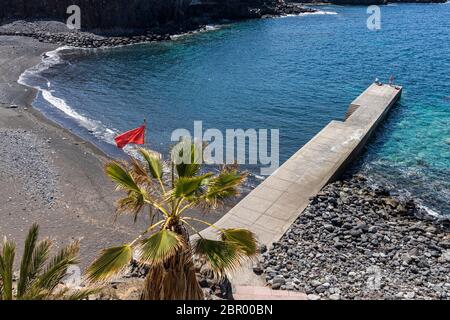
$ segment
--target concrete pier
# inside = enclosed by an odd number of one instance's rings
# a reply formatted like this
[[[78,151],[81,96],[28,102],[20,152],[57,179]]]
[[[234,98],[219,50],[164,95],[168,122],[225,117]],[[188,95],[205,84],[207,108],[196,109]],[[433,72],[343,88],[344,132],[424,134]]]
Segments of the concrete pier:
[[[390,109],[400,97],[402,88],[393,86],[373,84],[350,104],[345,121],[332,121],[270,176],[220,219],[216,224],[219,228],[231,228],[236,227],[248,229],[255,233],[260,243],[270,246],[272,242],[278,241],[286,231],[307,206],[310,198],[316,195],[325,185],[339,177],[345,169],[361,152],[366,142]],[[252,299],[248,292],[254,292],[255,298],[261,298],[258,294],[258,286],[265,285],[261,278],[256,276],[249,265],[244,267],[233,275],[232,279],[233,285],[242,290],[241,298]],[[204,237],[217,237],[213,229],[209,228],[201,232]],[[235,294],[239,297],[239,289]]]

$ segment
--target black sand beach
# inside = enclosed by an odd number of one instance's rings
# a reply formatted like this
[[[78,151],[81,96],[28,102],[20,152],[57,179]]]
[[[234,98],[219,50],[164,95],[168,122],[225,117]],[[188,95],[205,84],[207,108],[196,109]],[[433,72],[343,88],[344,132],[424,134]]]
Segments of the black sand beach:
[[[129,241],[141,230],[139,221],[134,225],[130,217],[121,217],[118,221],[114,221],[114,203],[120,193],[114,192],[114,185],[104,175],[103,164],[109,158],[94,146],[47,119],[31,106],[36,94],[35,90],[23,86],[17,83],[18,78],[27,69],[39,63],[43,53],[56,49],[57,45],[42,43],[29,37],[0,36],[0,165],[1,190],[0,195],[0,234],[16,241],[20,253],[26,232],[33,222],[37,222],[41,228],[41,236],[53,238],[58,247],[67,243],[72,239],[81,239],[81,252],[82,266],[89,264],[101,249]],[[213,213],[206,218],[211,221],[216,221],[221,213]]]
[[[17,241],[20,250],[27,229],[35,221],[41,226],[41,235],[53,238],[59,247],[73,239],[81,238],[81,255],[85,266],[102,248],[125,241],[132,237],[134,226],[123,221],[113,224],[114,202],[115,197],[113,184],[108,181],[103,173],[102,163],[107,159],[97,149],[79,139],[66,130],[50,122],[30,106],[36,94],[33,90],[20,85],[16,82],[21,73],[39,62],[42,53],[55,49],[55,45],[40,43],[34,39],[19,37],[0,37],[1,76],[0,91],[0,135],[1,139],[0,176],[2,183],[0,195],[0,234]]]

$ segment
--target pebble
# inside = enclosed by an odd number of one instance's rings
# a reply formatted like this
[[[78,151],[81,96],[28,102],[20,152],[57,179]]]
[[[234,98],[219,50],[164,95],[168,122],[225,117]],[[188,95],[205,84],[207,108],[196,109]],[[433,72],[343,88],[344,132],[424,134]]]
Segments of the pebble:
[[[415,295],[415,293],[413,292],[409,292],[405,294],[405,298],[408,299],[414,299]]]
[[[446,250],[446,251],[442,253],[442,256],[443,260],[447,261],[445,262],[450,262],[450,250]]]
[[[328,185],[317,196],[310,199],[310,204],[287,231],[283,237],[261,256],[261,266],[268,283],[276,288],[283,287],[307,293],[309,299],[318,299],[322,296],[332,299],[446,299],[450,294],[450,274],[450,241],[448,235],[450,231],[449,218],[431,216],[410,198],[391,195],[390,190],[382,186],[372,187],[363,176],[354,176]]]
[[[57,192],[57,174],[56,170],[51,163],[51,159],[48,154],[48,140],[41,139],[32,133],[19,129],[0,129],[0,138],[2,142],[0,145],[0,176],[14,177],[20,181],[23,186],[24,192],[32,199],[38,200],[44,204],[51,207],[53,205],[55,196]]]
[[[340,295],[338,294],[331,294],[329,297],[330,300],[340,300]]]

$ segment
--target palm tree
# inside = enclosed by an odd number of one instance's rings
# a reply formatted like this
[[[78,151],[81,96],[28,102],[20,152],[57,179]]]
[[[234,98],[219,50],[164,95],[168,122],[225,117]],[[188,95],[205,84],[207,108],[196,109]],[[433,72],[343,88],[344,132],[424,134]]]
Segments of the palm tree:
[[[20,265],[19,276],[16,284],[14,284],[14,279],[13,270],[15,254],[15,244],[5,237],[2,246],[0,253],[0,300],[11,300],[15,299],[24,300],[38,300],[61,299],[78,300],[87,298],[91,294],[96,293],[98,289],[70,290],[66,287],[62,288],[58,288],[67,272],[68,267],[77,263],[77,257],[79,250],[79,242],[74,242],[62,249],[49,261],[49,255],[53,241],[46,239],[38,242],[39,228],[37,224],[33,224],[29,231],[25,242],[24,251]]]
[[[224,204],[226,200],[238,195],[240,186],[247,175],[238,172],[236,166],[224,166],[216,173],[201,173],[201,164],[196,160],[200,151],[194,143],[184,141],[177,145],[172,152],[172,159],[168,164],[169,170],[163,170],[165,164],[159,155],[141,147],[138,151],[143,160],[132,157],[129,163],[113,161],[105,165],[106,174],[116,183],[118,189],[125,191],[126,195],[117,202],[117,214],[128,213],[133,214],[135,222],[140,212],[148,212],[151,217],[149,225],[139,236],[130,243],[104,250],[98,258],[87,270],[88,279],[92,281],[104,281],[119,273],[132,261],[134,251],[139,263],[149,266],[141,298],[148,300],[187,300],[204,299],[203,293],[197,281],[193,261],[194,255],[205,258],[215,275],[219,278],[240,265],[244,259],[254,256],[258,250],[254,234],[244,229],[222,229],[198,218],[186,216],[190,209],[201,209],[207,212]],[[218,233],[218,239],[205,239],[191,222],[199,222],[216,229]],[[189,239],[188,227],[198,236],[192,244]],[[188,159],[188,161],[174,161],[174,153],[180,159]]]

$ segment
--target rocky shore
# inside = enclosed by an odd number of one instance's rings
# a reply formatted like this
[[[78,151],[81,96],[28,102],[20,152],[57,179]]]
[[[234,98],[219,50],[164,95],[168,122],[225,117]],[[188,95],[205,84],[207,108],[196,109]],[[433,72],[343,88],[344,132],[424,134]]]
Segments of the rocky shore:
[[[21,36],[34,38],[41,42],[62,45],[84,48],[103,48],[135,44],[169,40],[176,35],[193,33],[207,29],[207,24],[216,24],[222,21],[219,19],[191,19],[163,25],[159,27],[146,30],[129,30],[130,35],[120,36],[107,36],[85,31],[69,30],[64,23],[55,21],[32,21],[34,22],[20,20],[5,24],[0,27],[0,35],[11,36]],[[310,13],[318,10],[310,8],[306,8],[296,4],[275,3],[271,4],[269,3],[256,8],[249,9],[249,14],[245,18],[251,19],[268,18],[289,15],[298,15],[304,13]]]
[[[263,252],[260,266],[254,270],[263,273],[272,289],[305,291],[311,300],[324,299],[448,299],[450,295],[450,224],[448,220],[431,216],[413,200],[392,196],[386,188],[374,188],[362,177],[356,176],[330,185],[311,200],[310,205],[285,234],[281,240]],[[115,196],[110,192],[113,188],[103,176],[101,163],[104,159],[66,131],[43,120],[29,110],[31,101],[17,99],[18,94],[30,96],[26,89],[17,85],[17,78],[25,69],[37,63],[41,53],[49,50],[43,43],[89,48],[96,48],[168,40],[175,34],[191,32],[204,28],[201,24],[189,24],[149,30],[143,34],[121,37],[108,37],[86,32],[73,32],[65,29],[65,24],[53,22],[18,22],[0,26],[0,35],[20,35],[28,38],[3,37],[0,49],[3,59],[0,71],[0,135],[5,142],[2,148],[4,165],[0,169],[0,174],[7,182],[2,188],[0,215],[2,222],[0,233],[23,241],[23,224],[38,221],[42,226],[43,233],[56,238],[58,244],[62,244],[70,239],[83,237],[84,265],[102,248],[127,240],[136,232],[135,226],[123,221],[115,225],[111,220]],[[137,297],[144,272],[131,265],[129,274],[113,283],[103,298],[113,297],[124,299]],[[216,283],[202,261],[196,261],[196,268],[199,281],[208,299],[228,299],[231,291],[229,282]],[[299,7],[286,6],[284,11],[253,10],[254,18],[265,18],[278,15],[303,13]]]
[[[355,176],[330,184],[311,200],[310,205],[291,227],[279,242],[273,243],[270,249],[262,248],[260,261],[254,267],[255,273],[262,275],[273,290],[288,290],[305,292],[310,300],[375,299],[450,299],[450,219],[431,215],[412,199],[393,196],[387,188],[371,186],[363,176]],[[138,299],[148,270],[133,262],[123,276],[111,282],[105,290],[91,299],[120,300]],[[198,280],[207,300],[233,299],[231,283],[227,279],[217,281],[205,261],[196,259],[194,263]]]
[[[50,237],[58,248],[65,245],[73,239],[81,239],[80,267],[84,268],[94,260],[102,249],[130,241],[141,231],[142,221],[140,218],[135,224],[129,217],[122,217],[115,221],[114,216],[115,208],[114,204],[119,194],[114,191],[114,185],[104,174],[103,163],[109,159],[98,148],[48,119],[31,105],[37,92],[16,82],[22,73],[40,62],[42,54],[57,49],[56,45],[43,43],[29,37],[0,36],[0,136],[2,140],[0,162],[0,178],[2,182],[0,190],[0,237],[6,236],[17,243],[17,256],[20,256],[27,230],[32,223],[39,223],[42,237]],[[216,222],[221,213],[214,213],[205,218],[199,212],[199,216],[211,222]],[[59,27],[52,22],[42,26],[49,29]]]
[[[158,41],[170,40],[172,35],[192,32],[196,30],[200,30],[204,27],[195,24],[180,26],[176,28],[163,28],[145,32],[144,34],[129,36],[105,36],[99,35],[89,32],[85,32],[69,30],[63,23],[54,21],[37,21],[33,22],[21,21],[17,21],[0,26],[0,35],[29,37],[40,41],[38,42],[55,44],[60,46],[65,45],[83,48],[102,48],[143,43]]]
[[[272,289],[291,290],[306,292],[309,299],[446,299],[450,298],[450,220],[430,215],[413,200],[392,196],[387,188],[370,186],[363,176],[355,176],[328,185],[317,196],[312,199],[307,209],[295,222],[279,242],[274,243],[270,249],[262,254],[261,265],[254,270],[263,273]]]

